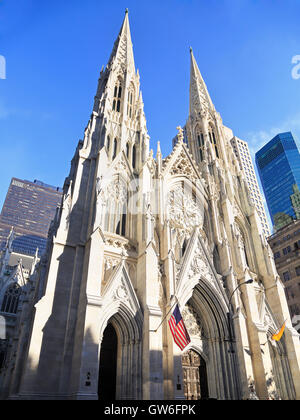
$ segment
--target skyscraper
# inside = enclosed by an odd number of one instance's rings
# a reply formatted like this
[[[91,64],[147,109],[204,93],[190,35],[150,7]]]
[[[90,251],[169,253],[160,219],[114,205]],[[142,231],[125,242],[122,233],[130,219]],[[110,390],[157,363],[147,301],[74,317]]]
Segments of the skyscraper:
[[[13,250],[24,254],[35,255],[36,249],[39,248],[40,254],[45,250],[48,232],[51,222],[55,216],[56,208],[60,206],[62,195],[62,189],[48,185],[36,180],[33,182],[13,178],[10,184],[0,217],[0,251],[4,248],[8,237],[12,227],[14,227],[15,239],[13,243]]]
[[[300,316],[300,220],[296,220],[281,229],[268,238],[269,244],[273,252],[277,270],[283,283],[285,286],[285,291],[292,319],[296,315]]]
[[[264,206],[262,197],[258,183],[248,144],[247,142],[238,138],[234,136],[231,141],[232,146],[235,154],[240,164],[242,170],[244,171],[250,192],[250,196],[256,208],[261,221],[264,234],[268,237],[271,234]]]
[[[293,203],[298,201],[297,196],[297,187],[300,188],[300,156],[298,147],[291,132],[287,132],[276,135],[272,140],[256,153],[256,163],[265,195],[270,214],[273,224],[277,230],[286,225],[296,218],[298,210],[293,207]]]

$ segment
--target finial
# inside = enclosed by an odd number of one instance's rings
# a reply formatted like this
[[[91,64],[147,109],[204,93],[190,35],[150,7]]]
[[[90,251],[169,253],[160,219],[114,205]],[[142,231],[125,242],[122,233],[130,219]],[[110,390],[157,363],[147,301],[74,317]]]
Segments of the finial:
[[[178,133],[177,137],[179,142],[183,142],[184,138],[184,134],[183,130],[181,126],[179,126],[177,127]]]
[[[129,11],[128,8],[126,8],[125,13],[126,14],[128,14]]]
[[[161,150],[160,141],[158,141],[157,146],[157,156],[161,155]]]
[[[193,49],[190,45],[190,53],[193,53]]]

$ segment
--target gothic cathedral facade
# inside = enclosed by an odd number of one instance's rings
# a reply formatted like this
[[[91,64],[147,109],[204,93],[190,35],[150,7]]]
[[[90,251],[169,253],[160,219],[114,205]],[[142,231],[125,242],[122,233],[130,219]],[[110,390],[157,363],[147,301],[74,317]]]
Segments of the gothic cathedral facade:
[[[220,400],[256,399],[300,399],[300,356],[299,335],[292,327],[282,282],[277,274],[271,250],[263,234],[259,217],[250,197],[245,178],[232,149],[229,132],[216,111],[191,50],[190,108],[186,126],[178,132],[172,153],[164,160],[158,143],[156,158],[150,150],[138,70],[135,66],[127,11],[107,66],[101,72],[93,110],[82,141],[78,144],[64,188],[63,201],[49,232],[48,250],[31,276],[31,286],[18,313],[19,318],[5,369],[1,374],[1,397],[12,399],[82,399],[175,400],[212,398]],[[178,303],[192,343],[182,352],[174,342],[167,322],[175,303]],[[283,339],[276,343],[270,338],[287,321]]]

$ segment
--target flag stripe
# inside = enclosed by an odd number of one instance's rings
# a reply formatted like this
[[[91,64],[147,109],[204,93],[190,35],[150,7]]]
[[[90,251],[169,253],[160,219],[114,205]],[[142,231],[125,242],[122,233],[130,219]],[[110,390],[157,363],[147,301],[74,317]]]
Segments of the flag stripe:
[[[184,343],[186,339],[184,332],[181,325],[178,325],[177,336],[178,334],[178,336],[182,341]]]
[[[180,343],[181,346],[185,346],[185,341],[183,337],[182,337],[178,334],[176,334],[176,339],[178,343]]]
[[[179,309],[178,305],[177,305],[169,321],[169,324],[170,328],[174,341],[178,346],[182,351],[190,342],[190,338],[186,328]]]
[[[171,329],[174,340],[177,345],[182,349],[182,348],[184,345],[184,341],[183,339],[179,337],[178,332],[176,326],[176,322],[173,316],[172,317],[170,321],[171,321]]]

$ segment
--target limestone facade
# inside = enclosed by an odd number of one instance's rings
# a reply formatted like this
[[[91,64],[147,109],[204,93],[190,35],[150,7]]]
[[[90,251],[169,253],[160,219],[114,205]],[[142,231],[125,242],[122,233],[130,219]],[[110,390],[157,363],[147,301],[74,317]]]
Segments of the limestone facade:
[[[192,342],[187,349],[205,372],[208,398],[225,399],[273,398],[300,399],[300,354],[298,334],[292,327],[283,285],[276,271],[272,252],[265,238],[257,211],[250,200],[248,187],[219,115],[215,109],[192,52],[191,59],[190,110],[186,126],[187,144],[182,129],[178,127],[177,142],[171,154],[163,160],[159,144],[155,159],[150,149],[139,76],[135,66],[127,12],[120,33],[116,41],[107,67],[101,71],[93,112],[72,161],[70,173],[65,182],[63,202],[49,233],[48,251],[33,274],[36,287],[31,300],[20,315],[18,337],[15,341],[15,358],[10,361],[9,372],[2,381],[2,397],[13,399],[67,399],[90,400],[112,396],[118,399],[156,400],[185,398],[182,353],[173,340],[167,321],[169,312],[178,300]],[[287,327],[283,339],[277,344],[271,343],[270,338],[286,319]],[[250,279],[254,280],[252,284],[243,284]]]

